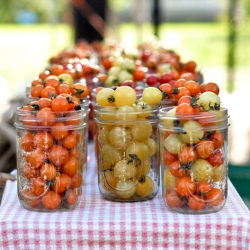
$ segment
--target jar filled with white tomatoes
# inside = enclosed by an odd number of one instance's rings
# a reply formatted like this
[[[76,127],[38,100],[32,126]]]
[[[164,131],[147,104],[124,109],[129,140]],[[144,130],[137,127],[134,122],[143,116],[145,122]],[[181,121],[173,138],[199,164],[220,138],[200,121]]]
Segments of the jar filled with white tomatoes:
[[[15,121],[17,145],[16,149],[17,157],[17,177],[18,194],[19,200],[23,207],[29,210],[38,211],[62,211],[75,209],[81,200],[83,177],[86,171],[87,157],[87,148],[88,138],[87,123],[88,111],[80,106],[76,109],[70,108],[65,112],[61,106],[61,111],[54,111],[53,106],[48,107],[44,108],[34,103],[16,109],[16,121]]]
[[[106,89],[99,91],[96,97],[95,114],[96,129],[95,133],[95,144],[98,168],[98,183],[100,192],[105,199],[113,201],[142,201],[154,198],[159,189],[160,177],[160,167],[158,143],[158,118],[157,118],[159,103],[161,100],[161,94],[160,90],[156,88],[151,88],[153,94],[159,94],[159,98],[151,99],[146,95],[136,101],[137,95],[133,88],[126,86],[121,86],[114,90]]]
[[[203,214],[216,212],[221,210],[226,203],[227,195],[228,161],[228,110],[219,106],[216,104],[206,110],[200,106],[195,108],[191,111],[182,107],[164,108],[159,111],[159,121],[160,145],[161,163],[162,185],[162,192],[164,201],[168,209],[173,212],[188,214]]]

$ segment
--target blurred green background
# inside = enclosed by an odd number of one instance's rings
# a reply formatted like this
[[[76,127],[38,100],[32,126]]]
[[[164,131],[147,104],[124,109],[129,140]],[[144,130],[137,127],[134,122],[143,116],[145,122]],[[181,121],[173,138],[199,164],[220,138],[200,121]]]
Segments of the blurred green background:
[[[229,177],[249,208],[250,206],[250,150],[249,141],[250,129],[245,125],[245,134],[242,134],[238,144],[232,143],[239,138],[235,114],[240,110],[244,110],[250,90],[250,49],[249,45],[250,37],[250,0],[245,0],[198,0],[161,0],[161,23],[158,28],[158,38],[167,47],[176,51],[181,57],[181,61],[196,60],[199,70],[203,73],[205,81],[213,81],[218,83],[222,92],[222,99],[227,98],[225,102],[230,104],[232,116],[229,139],[229,147],[233,152],[229,151]],[[27,84],[39,73],[45,68],[50,57],[57,54],[62,50],[74,45],[74,30],[71,7],[68,0],[51,0],[37,1],[21,0],[17,1],[11,0],[0,0],[0,76],[7,81],[10,94],[10,98],[15,98],[23,95]],[[108,0],[106,37],[115,39],[123,44],[126,48],[131,49],[136,47],[141,43],[148,40],[154,33],[151,10],[153,1],[147,0]],[[240,148],[244,149],[245,159],[237,154]],[[245,117],[249,115],[245,113],[240,114]],[[139,5],[142,11],[137,11]]]

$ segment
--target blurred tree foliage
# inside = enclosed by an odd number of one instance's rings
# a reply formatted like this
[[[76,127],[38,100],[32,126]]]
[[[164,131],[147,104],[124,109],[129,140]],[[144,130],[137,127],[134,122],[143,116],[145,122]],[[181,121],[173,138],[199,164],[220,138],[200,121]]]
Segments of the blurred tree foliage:
[[[63,13],[68,3],[68,0],[45,0],[41,1],[19,0],[0,0],[0,23],[15,23],[17,22],[17,18],[16,18],[20,12],[21,11],[26,11],[35,14],[37,17],[37,22],[41,23],[48,22],[56,18],[50,16],[54,14],[57,18],[59,22],[60,21]]]

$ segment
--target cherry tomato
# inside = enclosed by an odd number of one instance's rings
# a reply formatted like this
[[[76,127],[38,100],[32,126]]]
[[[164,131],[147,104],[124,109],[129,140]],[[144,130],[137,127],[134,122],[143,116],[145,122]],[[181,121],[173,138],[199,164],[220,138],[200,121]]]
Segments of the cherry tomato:
[[[188,199],[188,206],[193,210],[198,211],[202,209],[203,207],[204,209],[205,203],[205,202],[203,198],[202,197],[202,196],[195,194],[191,196]]]
[[[65,71],[64,67],[60,64],[51,64],[48,69],[50,73],[50,75],[54,75],[57,76],[65,72]]]
[[[197,158],[197,154],[195,149],[190,146],[185,146],[181,148],[178,154],[179,158],[179,161],[184,164],[188,164],[190,162],[194,162]]]
[[[84,98],[88,96],[89,96],[90,93],[88,87],[85,85],[81,83],[76,83],[71,87],[71,91],[73,95],[75,95],[80,98]]]
[[[61,112],[68,111],[69,109],[69,103],[68,101],[64,96],[60,95],[58,96],[52,100],[51,105],[51,109],[55,112]]]
[[[26,161],[32,165],[33,166],[37,168],[40,168],[44,163],[46,160],[47,159],[46,152],[41,150],[34,150],[30,152],[29,152],[26,157]]]
[[[46,182],[42,177],[38,177],[34,179],[33,178],[30,184],[30,189],[34,195],[39,196],[45,193],[48,188],[48,186],[46,186]]]
[[[142,68],[136,68],[133,73],[133,77],[134,81],[143,81],[145,79],[146,75],[145,70]]]
[[[174,85],[174,88],[184,87],[184,86],[186,82],[186,80],[184,79],[180,79],[176,80],[176,81]]]
[[[66,162],[69,158],[69,154],[67,150],[63,147],[59,145],[53,145],[49,151],[49,155],[48,157],[51,163],[52,163],[56,166],[60,166]]]
[[[184,167],[182,167],[179,161],[174,161],[174,162],[170,164],[169,169],[172,175],[178,178],[183,177],[187,175],[187,169]]]
[[[47,181],[47,180],[49,181],[55,179],[57,172],[57,171],[54,165],[49,163],[46,163],[42,165],[40,169],[40,174],[43,179]]]
[[[191,96],[193,96],[198,93],[200,92],[200,87],[199,85],[196,81],[190,80],[186,82],[184,86],[185,87],[189,90]]]
[[[169,72],[165,72],[167,73],[163,73],[159,79],[160,83],[162,84],[167,83],[172,80],[173,80],[173,75]]]
[[[68,83],[64,82],[60,84],[56,89],[58,95],[63,94],[71,94],[72,90],[70,85]]]
[[[175,190],[166,190],[165,197],[166,201],[166,205],[167,204],[169,208],[180,208],[183,204],[183,202],[181,198],[180,198]]]
[[[168,151],[169,150],[164,150],[163,156],[163,160],[165,165],[168,166],[175,161],[179,160],[178,159],[178,155],[177,154],[173,154]]]
[[[224,138],[223,134],[217,131],[216,132],[209,137],[209,138],[214,144],[214,148],[217,149],[223,147],[224,143]]]
[[[78,196],[74,190],[70,189],[66,192],[65,197],[66,201],[68,205],[72,205],[76,204],[78,200]]]
[[[43,92],[44,86],[39,84],[37,85],[33,87],[32,86],[31,92],[31,96],[36,98],[40,98],[41,96],[41,94],[42,90]]]
[[[189,104],[185,103],[182,103],[178,105],[176,109],[176,114],[179,115],[191,115],[195,112],[194,111],[193,107]]]
[[[205,181],[203,182],[198,182],[196,186],[196,192],[199,194],[203,194],[203,195],[209,192],[213,188],[211,184]]]
[[[146,82],[148,85],[149,86],[155,86],[157,84],[158,80],[158,76],[152,74],[146,77]]]
[[[37,104],[39,105],[39,110],[43,109],[44,108],[50,108],[51,106],[51,99],[47,98],[39,98],[41,99],[37,100]]]
[[[212,190],[207,193],[205,197],[205,200],[208,205],[213,206],[217,206],[221,205],[224,201],[225,200],[223,192],[218,188],[212,188]]]
[[[68,131],[67,126],[63,123],[65,122],[56,122],[51,126],[50,133],[55,140],[62,140],[68,135]]]
[[[74,175],[71,179],[72,183],[72,187],[73,189],[78,188],[82,185],[82,175],[78,173],[75,174],[77,175]]]
[[[188,61],[188,62],[184,64],[184,69],[189,72],[194,73],[197,65],[195,61]]]
[[[41,199],[39,198],[34,194],[32,192],[29,188],[24,188],[26,189],[21,190],[21,196],[22,198],[25,202],[28,207],[34,208],[40,205],[41,201]]]
[[[166,93],[165,96],[166,94],[166,98],[168,98],[172,96],[173,87],[169,84],[167,83],[163,83],[165,84],[161,84],[159,87],[159,88],[162,92]]]
[[[71,178],[67,175],[62,173],[58,175],[55,179],[52,185],[51,186],[52,190],[58,193],[63,193],[70,187],[71,183]]]
[[[39,131],[35,134],[34,139],[34,144],[35,148],[40,149],[38,150],[43,150],[45,151],[51,148],[54,142],[53,138],[50,133],[49,133],[45,131]]]
[[[216,149],[218,150],[216,150],[205,159],[214,167],[218,167],[221,166],[224,162],[224,156],[222,152],[223,151]]]
[[[39,171],[34,165],[33,167],[30,163],[26,163],[22,166],[22,170],[21,168],[23,174],[24,174],[25,177],[29,179],[38,177],[39,173]]]
[[[34,141],[34,135],[30,133],[26,132],[28,133],[25,133],[21,140],[21,147],[24,151],[29,152],[33,150],[34,148],[34,144],[33,139]]]
[[[195,191],[196,186],[195,183],[190,177],[184,176],[177,180],[176,185],[176,190],[179,195],[188,197],[189,196],[193,195]]]
[[[216,94],[219,95],[220,89],[218,85],[219,84],[217,84],[213,82],[210,82],[202,84],[201,92],[203,93],[204,92],[209,92],[207,91],[212,92]]]
[[[176,89],[175,87],[173,90],[173,94],[174,98],[178,101],[182,96],[188,96],[186,95],[190,96],[190,92],[187,88],[183,87],[180,87]]]
[[[41,92],[40,96],[43,98],[50,98],[54,97],[58,94],[55,88],[51,86],[48,86],[44,88]]]
[[[214,152],[214,143],[212,141],[206,140],[201,140],[201,141],[197,143],[195,148],[197,153],[199,157],[204,158],[206,158]]]
[[[56,89],[60,84],[60,81],[56,78],[48,78],[50,79],[46,80],[45,85],[45,87],[50,86]]]
[[[58,208],[60,206],[62,199],[60,195],[56,192],[52,191],[50,191],[42,197],[42,203],[45,208],[52,210]]]
[[[56,114],[49,108],[44,108],[39,111],[38,112],[36,118],[37,116],[38,122],[41,126],[52,126],[56,120]]]
[[[126,80],[120,85],[123,86],[128,86],[134,89],[136,88],[136,83],[134,81],[130,80]]]
[[[79,162],[75,157],[70,156],[68,160],[69,161],[67,161],[62,165],[60,169],[62,171],[60,172],[66,174],[71,177],[72,177],[76,174],[80,167]]]

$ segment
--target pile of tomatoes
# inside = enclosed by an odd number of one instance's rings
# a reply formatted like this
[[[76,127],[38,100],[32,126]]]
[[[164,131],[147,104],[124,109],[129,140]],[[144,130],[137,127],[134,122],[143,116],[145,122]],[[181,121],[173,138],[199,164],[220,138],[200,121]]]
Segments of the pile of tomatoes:
[[[163,190],[165,203],[170,210],[186,213],[206,213],[220,210],[225,203],[226,196],[227,170],[227,158],[226,154],[227,146],[227,139],[228,117],[226,109],[220,107],[219,88],[216,83],[208,83],[201,86],[193,81],[188,81],[178,80],[184,82],[183,86],[168,92],[165,90],[167,95],[171,95],[176,98],[177,106],[170,108],[163,108],[159,115],[160,119],[159,127],[160,131],[162,152]],[[179,96],[180,92],[185,94]]]
[[[52,98],[41,98],[22,107],[17,110],[17,116],[15,125],[17,130],[17,142],[18,177],[18,193],[21,203],[28,209],[39,211],[48,211],[74,208],[80,201],[83,174],[86,167],[87,139],[86,134],[86,111],[78,104],[70,100],[64,95],[59,95]]]

